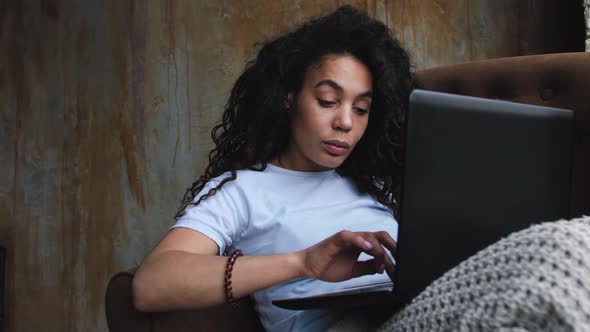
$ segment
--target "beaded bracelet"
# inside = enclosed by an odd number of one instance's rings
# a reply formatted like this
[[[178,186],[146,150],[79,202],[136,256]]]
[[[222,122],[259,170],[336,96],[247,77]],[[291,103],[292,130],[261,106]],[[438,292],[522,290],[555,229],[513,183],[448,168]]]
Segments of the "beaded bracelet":
[[[224,286],[225,292],[226,302],[230,304],[234,307],[238,307],[239,303],[233,296],[232,291],[232,285],[231,279],[233,267],[235,262],[239,256],[243,256],[242,251],[238,249],[231,254],[228,259],[225,270]]]

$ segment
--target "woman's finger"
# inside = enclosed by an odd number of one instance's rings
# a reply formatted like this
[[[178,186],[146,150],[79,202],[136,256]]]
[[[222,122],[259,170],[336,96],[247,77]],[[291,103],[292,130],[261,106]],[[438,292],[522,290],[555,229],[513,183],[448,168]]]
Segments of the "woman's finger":
[[[374,232],[373,234],[377,239],[381,245],[382,245],[390,251],[392,256],[395,251],[397,247],[396,241],[391,237],[389,233],[384,231]],[[393,279],[395,265],[390,255],[386,254],[384,258],[386,270],[389,276]]]
[[[377,270],[375,267],[375,263],[374,259],[369,259],[371,260],[363,261],[358,261],[353,267],[351,275],[351,278],[354,278],[366,275],[378,273],[382,273],[384,271],[382,270]]]
[[[389,252],[386,251],[389,250],[390,252],[394,251],[396,247],[396,243],[387,232],[381,231],[383,232],[374,232],[364,233],[365,239],[371,243],[374,249],[366,252],[375,257],[375,269],[385,268],[390,276],[392,278],[395,266]]]
[[[382,246],[376,237],[371,233],[364,233],[364,239],[371,244],[371,249],[364,251],[368,254],[374,257],[375,265],[375,269],[379,269],[381,265],[385,265],[385,257],[387,254]]]
[[[395,266],[394,262],[393,261],[389,255],[386,255],[385,260],[385,270],[389,276],[391,280],[394,280]]]
[[[368,254],[374,257],[371,261],[373,262],[373,273],[378,272],[382,272],[383,269],[387,269],[388,273],[393,271],[394,265],[383,245],[390,250],[395,250],[396,244],[395,242],[387,232],[353,232],[344,230],[336,234],[335,239],[336,245],[342,248],[347,247],[351,245]]]
[[[346,248],[351,246],[351,245],[356,247],[363,251],[368,250],[372,248],[372,244],[367,242],[361,234],[357,232],[353,232],[345,230],[335,233],[331,238],[334,244],[340,248]]]
[[[356,247],[363,251],[367,252],[373,249],[373,248],[375,244],[368,241],[367,240],[362,234],[349,232],[352,235],[349,241],[349,243],[353,244]]]
[[[380,232],[375,232],[373,233],[374,235],[382,245],[386,247],[392,254],[396,252],[397,247],[397,243],[391,236],[388,232],[384,231],[378,231]]]

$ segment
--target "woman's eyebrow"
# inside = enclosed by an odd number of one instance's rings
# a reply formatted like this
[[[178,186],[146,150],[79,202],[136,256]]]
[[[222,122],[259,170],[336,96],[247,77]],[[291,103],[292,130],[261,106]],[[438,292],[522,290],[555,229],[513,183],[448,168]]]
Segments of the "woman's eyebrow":
[[[339,92],[343,92],[343,88],[338,84],[332,80],[328,79],[325,79],[320,81],[313,87],[315,88],[319,87],[323,85],[326,85],[331,87]]]
[[[342,87],[339,84],[332,80],[328,79],[325,79],[320,81],[313,87],[316,88],[325,85],[329,86],[341,93],[344,91]],[[372,97],[372,91],[369,90],[358,95],[357,98],[370,97]]]
[[[356,97],[359,98],[368,98],[366,97],[372,98],[372,91],[367,91],[363,93],[362,93],[358,96]]]

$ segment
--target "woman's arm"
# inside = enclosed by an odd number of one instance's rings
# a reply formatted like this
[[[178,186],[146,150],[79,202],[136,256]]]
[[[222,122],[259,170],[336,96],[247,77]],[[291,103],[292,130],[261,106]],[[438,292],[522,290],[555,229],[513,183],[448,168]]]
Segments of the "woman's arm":
[[[225,302],[224,283],[224,275],[227,257],[217,256],[218,251],[217,244],[201,233],[185,228],[176,228],[171,230],[152,252],[144,260],[137,271],[133,280],[134,303],[137,309],[143,311],[160,311],[198,308],[219,304]],[[246,256],[238,258],[234,266],[232,276],[233,297],[238,298],[267,287],[292,279],[303,276],[302,264],[295,254],[284,254],[268,256]]]
[[[216,244],[206,236],[193,230],[182,228],[176,228],[169,232],[153,251],[145,258],[135,275],[133,282],[134,303],[137,309],[143,311],[161,311],[207,307],[225,302],[225,297],[223,281],[227,257],[216,256],[218,249]],[[386,232],[368,233],[342,231],[307,249],[293,253],[264,256],[246,256],[238,258],[234,266],[232,276],[232,291],[235,299],[286,281],[301,277],[317,278],[328,281],[338,281],[383,271],[385,266],[389,274],[394,267],[382,246],[395,250],[395,243]],[[366,262],[357,262],[357,257],[364,251],[376,258]]]

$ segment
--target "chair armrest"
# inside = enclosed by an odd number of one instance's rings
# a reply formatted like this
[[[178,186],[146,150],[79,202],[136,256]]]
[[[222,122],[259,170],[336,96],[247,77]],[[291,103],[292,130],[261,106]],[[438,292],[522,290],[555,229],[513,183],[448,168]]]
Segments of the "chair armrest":
[[[197,310],[145,313],[136,310],[133,304],[132,291],[132,281],[136,268],[130,270],[117,273],[111,279],[107,287],[105,305],[105,310],[109,332],[162,332],[229,331],[237,331],[253,332],[264,331],[251,302],[248,298],[239,299],[240,305],[237,309],[225,304]]]
[[[152,332],[150,314],[141,312],[134,308],[132,294],[132,281],[136,268],[126,271],[119,272],[112,276],[107,286],[105,302],[105,311],[108,327],[110,332]]]

